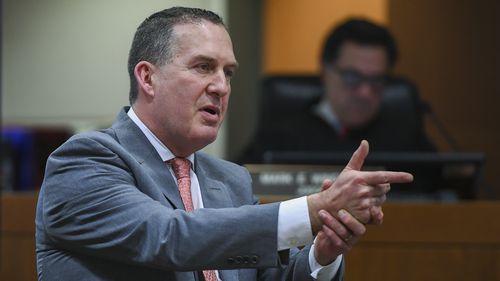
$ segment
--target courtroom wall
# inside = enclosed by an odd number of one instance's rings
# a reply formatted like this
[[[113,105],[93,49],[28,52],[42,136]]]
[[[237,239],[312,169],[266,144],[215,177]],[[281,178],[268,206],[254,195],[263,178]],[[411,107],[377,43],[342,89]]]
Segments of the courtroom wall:
[[[162,1],[148,0],[144,1],[120,0],[92,1],[78,0],[68,1],[4,0],[2,12],[2,101],[1,108],[3,125],[52,126],[66,126],[77,131],[108,126],[113,121],[121,106],[128,104],[129,80],[127,70],[128,53],[135,30],[140,23],[153,12],[173,6],[192,6],[210,9],[226,17],[227,0],[172,0]],[[208,151],[223,157],[225,145],[225,128],[217,142]]]

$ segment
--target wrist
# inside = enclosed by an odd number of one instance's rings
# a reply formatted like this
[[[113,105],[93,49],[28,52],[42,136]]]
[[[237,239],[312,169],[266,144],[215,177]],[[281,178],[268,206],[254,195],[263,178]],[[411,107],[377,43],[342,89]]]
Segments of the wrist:
[[[307,200],[309,216],[311,225],[311,229],[314,237],[317,234],[321,229],[322,224],[318,213],[322,208],[320,207],[322,207],[320,203],[321,197],[318,192],[317,194],[312,194],[307,196]]]

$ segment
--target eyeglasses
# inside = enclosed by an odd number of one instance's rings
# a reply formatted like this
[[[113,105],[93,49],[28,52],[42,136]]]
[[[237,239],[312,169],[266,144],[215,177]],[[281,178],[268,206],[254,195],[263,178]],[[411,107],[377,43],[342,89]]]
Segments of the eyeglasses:
[[[375,75],[367,76],[369,75],[364,75],[355,70],[349,69],[342,69],[334,65],[330,65],[330,68],[338,73],[342,81],[350,88],[355,89],[365,83],[369,84],[374,90],[382,90],[386,83],[388,78],[387,75]]]

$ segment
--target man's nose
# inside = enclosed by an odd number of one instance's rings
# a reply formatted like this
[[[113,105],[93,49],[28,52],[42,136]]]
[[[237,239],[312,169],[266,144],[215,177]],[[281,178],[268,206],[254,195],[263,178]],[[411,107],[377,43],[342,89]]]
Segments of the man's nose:
[[[356,91],[358,92],[358,96],[365,98],[370,98],[374,96],[375,94],[375,90],[372,84],[366,81],[364,81],[358,85]]]
[[[230,81],[223,70],[219,71],[217,71],[213,76],[208,87],[208,92],[222,97],[223,96],[227,95],[230,91]]]

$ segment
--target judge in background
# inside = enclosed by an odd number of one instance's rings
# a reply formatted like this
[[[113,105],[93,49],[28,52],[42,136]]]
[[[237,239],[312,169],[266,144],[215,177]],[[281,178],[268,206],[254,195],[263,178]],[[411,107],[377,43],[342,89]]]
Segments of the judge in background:
[[[262,163],[267,162],[267,152],[345,152],[345,155],[356,148],[362,139],[369,140],[371,152],[435,152],[435,148],[426,135],[423,125],[421,105],[412,84],[406,79],[399,79],[397,83],[402,83],[409,91],[414,90],[413,95],[407,95],[413,111],[404,111],[398,104],[384,105],[383,94],[396,80],[390,74],[397,60],[398,54],[395,40],[388,29],[365,19],[353,19],[346,21],[335,27],[326,38],[322,52],[320,74],[322,94],[299,106],[299,110],[291,110],[270,120],[261,120],[253,139],[236,161],[241,164]],[[410,195],[415,196],[434,197],[440,182],[440,169],[422,167],[412,167],[408,169],[417,177],[411,185],[403,185],[388,194],[393,197]],[[286,108],[288,101],[276,102],[276,107]],[[408,168],[398,166],[386,166],[391,170]],[[401,94],[400,92],[386,92],[386,96]],[[288,88],[292,88],[294,84],[290,83]]]
[[[322,95],[304,106],[302,110],[292,112],[288,115],[279,116],[276,120],[263,120],[264,125],[257,129],[256,136],[237,161],[243,163],[257,163],[262,161],[263,154],[267,151],[313,151],[324,152],[353,151],[363,138],[369,141],[371,151],[435,151],[425,133],[420,116],[416,116],[417,120],[411,120],[414,125],[410,126],[391,112],[385,112],[381,106],[382,94],[388,82],[390,73],[397,60],[397,50],[394,38],[386,28],[363,19],[350,19],[333,29],[326,39],[321,56],[321,67],[320,74],[323,90]]]

